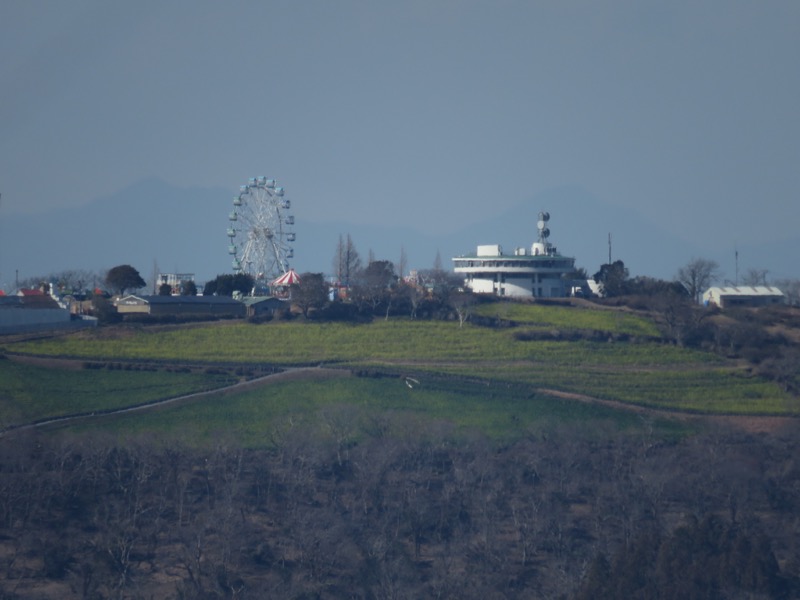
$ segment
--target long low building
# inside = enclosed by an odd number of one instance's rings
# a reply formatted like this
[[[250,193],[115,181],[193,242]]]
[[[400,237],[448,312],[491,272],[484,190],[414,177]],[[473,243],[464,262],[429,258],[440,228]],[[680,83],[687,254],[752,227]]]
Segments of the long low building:
[[[728,287],[711,287],[703,293],[703,305],[715,305],[721,308],[727,308],[738,306],[756,307],[780,304],[784,304],[786,300],[784,293],[780,289],[770,286],[732,286]]]
[[[548,240],[550,232],[547,226],[550,217],[548,213],[540,212],[537,226],[539,233],[538,239],[529,249],[524,247],[516,248],[512,254],[504,254],[501,245],[484,245],[478,246],[475,254],[456,257],[452,259],[455,273],[463,275],[465,286],[475,293],[491,294],[510,297],[533,297],[550,298],[568,296],[571,289],[571,282],[564,277],[574,270],[575,258],[561,255]]]
[[[246,312],[245,305],[239,301],[227,296],[190,296],[128,295],[115,302],[119,314],[180,315],[192,315],[227,316],[244,317]]]

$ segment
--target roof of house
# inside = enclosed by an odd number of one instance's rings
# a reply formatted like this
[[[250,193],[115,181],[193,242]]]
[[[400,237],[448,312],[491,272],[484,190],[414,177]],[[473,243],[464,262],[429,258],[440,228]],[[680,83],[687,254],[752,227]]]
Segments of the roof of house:
[[[25,308],[46,309],[61,308],[56,300],[49,296],[50,295],[40,295],[24,296],[22,299],[22,303]]]
[[[275,306],[279,306],[283,305],[287,301],[279,299],[273,296],[246,296],[241,299],[241,302],[247,306],[250,306],[264,303],[268,305]]]
[[[5,308],[38,309],[60,309],[59,304],[52,297],[43,294],[25,295],[20,295],[13,296],[4,296],[0,297],[0,307]]]
[[[128,295],[118,300],[117,303],[129,303],[137,301],[150,304],[160,304],[164,305],[169,304],[194,304],[209,305],[214,304],[218,305],[233,304],[241,304],[239,301],[227,296],[215,296],[211,295],[207,296],[179,296],[147,295],[140,296],[134,295]]]
[[[779,288],[768,286],[731,286],[727,287],[712,287],[707,290],[705,294],[720,296],[743,296],[754,297],[777,296],[784,296],[784,294]]]

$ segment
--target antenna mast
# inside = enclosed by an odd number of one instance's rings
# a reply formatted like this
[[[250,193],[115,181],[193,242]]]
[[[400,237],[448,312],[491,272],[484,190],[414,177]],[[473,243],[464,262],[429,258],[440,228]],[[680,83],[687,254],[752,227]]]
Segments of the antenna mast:
[[[612,235],[609,231],[608,236],[608,265],[612,264]]]
[[[538,242],[541,246],[544,253],[550,254],[550,246],[548,238],[549,238],[550,232],[548,225],[550,218],[549,212],[540,211],[538,215],[537,227],[538,231]]]

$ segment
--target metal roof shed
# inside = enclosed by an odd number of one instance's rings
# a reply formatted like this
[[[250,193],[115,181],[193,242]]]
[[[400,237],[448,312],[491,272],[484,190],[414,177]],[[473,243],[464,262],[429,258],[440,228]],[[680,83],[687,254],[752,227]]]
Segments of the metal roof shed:
[[[724,309],[737,306],[756,307],[773,305],[785,303],[785,295],[780,289],[770,286],[731,286],[729,287],[711,287],[703,293],[703,304],[707,306],[714,305]]]

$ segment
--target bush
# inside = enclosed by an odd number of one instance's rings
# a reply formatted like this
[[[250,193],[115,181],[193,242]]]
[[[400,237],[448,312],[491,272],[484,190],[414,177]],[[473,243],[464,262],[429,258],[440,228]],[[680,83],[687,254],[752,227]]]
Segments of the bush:
[[[336,321],[355,321],[359,318],[357,306],[349,302],[335,301],[330,303],[324,308],[317,313],[321,320]]]
[[[251,316],[246,319],[248,323],[256,325],[260,324],[267,323],[273,320],[273,315],[269,313],[263,313],[265,314],[255,315]]]
[[[514,333],[514,339],[521,341],[578,341],[582,340],[596,342],[614,341],[627,342],[636,339],[626,333],[613,333],[596,330],[580,330],[576,329],[572,330],[553,329],[545,330],[541,330],[532,330],[518,331]]]

